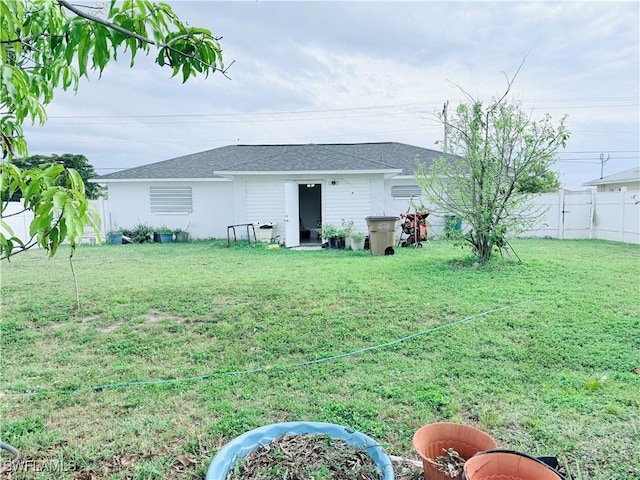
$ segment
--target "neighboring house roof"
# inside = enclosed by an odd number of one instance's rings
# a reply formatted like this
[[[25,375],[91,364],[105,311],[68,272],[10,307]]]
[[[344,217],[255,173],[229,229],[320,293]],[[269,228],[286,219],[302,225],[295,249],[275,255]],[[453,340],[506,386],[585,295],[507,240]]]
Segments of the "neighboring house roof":
[[[583,184],[583,186],[595,186],[600,185],[611,184],[632,183],[640,181],[640,166],[638,166],[627,170],[610,175],[606,176],[602,178],[590,181]]]
[[[343,172],[354,171],[377,171],[408,175],[413,175],[416,169],[416,156],[427,166],[443,153],[437,151],[395,142],[381,143],[327,144],[255,145],[231,145],[120,171],[95,178],[96,182],[113,180],[188,178],[193,179],[218,178],[226,173],[248,173],[328,171]]]

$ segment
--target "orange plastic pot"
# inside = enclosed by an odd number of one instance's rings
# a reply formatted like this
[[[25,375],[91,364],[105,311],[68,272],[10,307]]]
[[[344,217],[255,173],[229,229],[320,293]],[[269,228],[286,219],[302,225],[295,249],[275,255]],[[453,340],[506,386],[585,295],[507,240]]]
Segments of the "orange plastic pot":
[[[455,423],[441,422],[426,425],[417,430],[413,438],[413,444],[423,463],[425,480],[461,480],[462,473],[455,477],[451,477],[440,471],[436,467],[435,459],[451,447],[464,459],[469,459],[480,451],[497,449],[497,444],[493,438],[481,430],[470,426]]]
[[[491,451],[487,452],[483,452],[469,459],[464,465],[463,480],[501,480],[505,479],[514,480],[564,480],[565,477],[541,461],[533,457],[518,452],[506,451]]]

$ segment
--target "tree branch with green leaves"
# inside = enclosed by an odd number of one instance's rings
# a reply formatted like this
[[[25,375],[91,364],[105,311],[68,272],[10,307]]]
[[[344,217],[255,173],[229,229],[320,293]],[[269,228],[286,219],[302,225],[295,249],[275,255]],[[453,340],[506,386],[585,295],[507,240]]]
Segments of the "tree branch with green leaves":
[[[148,54],[154,50],[157,65],[171,67],[173,76],[180,74],[183,82],[199,74],[207,76],[216,72],[226,76],[229,69],[224,67],[219,39],[207,29],[192,27],[181,21],[168,4],[141,0],[112,1],[103,8],[76,5],[64,0],[13,0],[0,3],[0,150],[4,159],[2,166],[2,198],[17,196],[24,198],[25,207],[35,214],[31,227],[33,239],[52,254],[63,241],[71,242],[72,250],[81,238],[76,235],[81,225],[90,225],[94,217],[90,212],[84,189],[75,180],[77,173],[73,168],[14,168],[13,159],[27,157],[28,151],[23,129],[24,122],[41,125],[46,122],[46,106],[51,103],[57,89],[77,91],[80,77],[96,72],[100,75],[109,62],[116,61],[122,52],[129,52],[132,67],[138,52]],[[7,258],[33,244],[19,241],[3,220],[6,202],[2,202],[0,233],[0,258]],[[63,186],[53,180],[62,176],[72,180]]]

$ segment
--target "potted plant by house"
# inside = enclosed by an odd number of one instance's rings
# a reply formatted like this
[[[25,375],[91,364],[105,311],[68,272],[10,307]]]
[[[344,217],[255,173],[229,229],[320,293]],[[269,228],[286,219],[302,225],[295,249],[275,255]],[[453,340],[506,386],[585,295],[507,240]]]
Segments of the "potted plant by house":
[[[351,234],[353,231],[354,226],[353,221],[345,221],[343,218],[341,226],[338,230],[338,236],[341,249],[349,248],[351,245]]]
[[[155,233],[159,235],[159,239],[160,243],[171,243],[173,238],[173,230],[163,225],[155,230]]]
[[[365,238],[365,234],[361,232],[355,231],[350,232],[350,241],[351,249],[355,251],[359,251],[364,249]]]
[[[115,229],[117,230],[112,230],[107,233],[107,236],[109,244],[114,245],[121,245],[123,242],[123,231],[120,229]]]
[[[154,240],[154,231],[152,227],[146,223],[142,222],[135,225],[132,228],[123,230],[123,234],[124,240],[130,243],[141,243],[150,242]]]
[[[347,248],[348,244],[347,243],[350,238],[350,229],[344,225],[341,227],[337,228],[336,235],[337,240],[336,241],[338,249],[343,249]]]
[[[178,243],[185,243],[189,241],[189,235],[188,231],[179,228],[174,230],[173,231],[173,232],[175,236],[175,241]]]
[[[339,249],[339,244],[338,235],[339,233],[338,228],[331,224],[325,224],[316,230],[321,237],[328,242],[330,248],[335,249]]]

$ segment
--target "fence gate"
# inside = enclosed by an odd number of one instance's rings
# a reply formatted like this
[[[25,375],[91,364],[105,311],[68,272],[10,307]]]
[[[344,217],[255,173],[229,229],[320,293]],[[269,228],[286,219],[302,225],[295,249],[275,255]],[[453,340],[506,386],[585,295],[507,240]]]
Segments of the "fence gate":
[[[580,239],[589,238],[591,229],[592,203],[592,197],[591,192],[565,192],[560,199],[561,231],[559,239]]]

